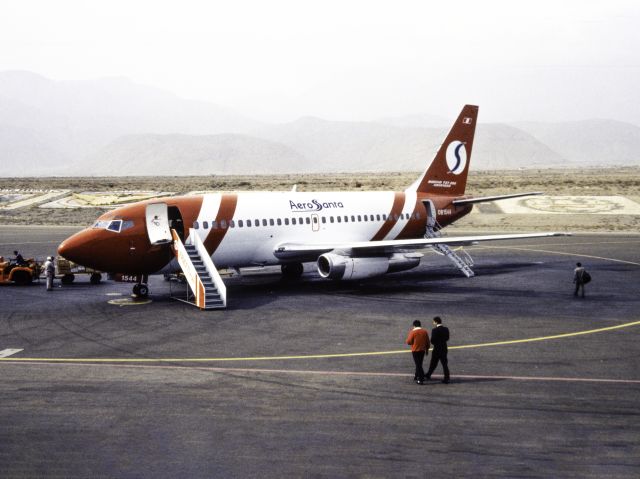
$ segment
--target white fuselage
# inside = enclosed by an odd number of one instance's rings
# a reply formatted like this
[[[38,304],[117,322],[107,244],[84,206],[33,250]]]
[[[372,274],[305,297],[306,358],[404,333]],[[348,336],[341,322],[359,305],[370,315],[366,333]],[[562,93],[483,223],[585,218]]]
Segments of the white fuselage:
[[[308,244],[319,243],[369,241],[380,231],[391,212],[397,193],[391,192],[237,192],[237,203],[231,218],[220,218],[221,203],[225,194],[205,194],[196,222],[192,225],[185,225],[185,238],[189,235],[188,226],[206,243],[207,237],[221,235],[221,230],[225,229],[222,240],[215,247],[211,258],[218,267],[243,267],[255,265],[274,265],[282,262],[273,254],[280,243],[299,243]],[[393,227],[379,239],[395,239],[406,226],[411,215],[416,213],[416,192],[402,192],[403,205],[396,205]],[[177,270],[178,266],[173,262],[164,269]]]

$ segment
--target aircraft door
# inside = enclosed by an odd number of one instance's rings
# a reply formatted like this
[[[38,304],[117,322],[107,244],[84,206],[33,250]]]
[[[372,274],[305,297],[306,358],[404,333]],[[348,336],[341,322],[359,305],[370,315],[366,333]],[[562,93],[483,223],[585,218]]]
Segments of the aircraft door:
[[[185,229],[182,216],[178,207],[176,206],[168,206],[168,217],[169,227],[175,230],[180,239],[183,241],[185,240]]]
[[[167,203],[153,203],[146,206],[146,224],[149,240],[152,245],[164,244],[172,242],[172,238],[169,226]]]
[[[320,225],[319,218],[317,214],[312,214],[311,217],[312,231],[316,232],[320,230]]]

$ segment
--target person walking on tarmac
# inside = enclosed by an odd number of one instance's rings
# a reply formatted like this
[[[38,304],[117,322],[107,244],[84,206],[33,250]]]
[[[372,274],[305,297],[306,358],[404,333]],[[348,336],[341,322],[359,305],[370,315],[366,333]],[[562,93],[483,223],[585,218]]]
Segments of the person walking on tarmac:
[[[577,262],[574,271],[574,277],[573,281],[575,284],[574,296],[578,296],[579,290],[581,290],[581,297],[584,298],[585,296],[585,284],[590,281],[590,277],[580,262]]]
[[[425,356],[428,352],[430,345],[429,337],[427,331],[421,327],[421,323],[418,319],[413,322],[413,329],[410,331],[406,340],[406,344],[410,345],[413,358],[415,365],[415,369],[414,380],[420,385],[424,385],[424,376],[423,361]]]
[[[46,275],[46,290],[50,292],[53,288],[53,282],[55,274],[55,265],[53,261],[53,257],[49,256],[43,266],[43,269]]]
[[[430,380],[432,373],[436,368],[439,360],[442,364],[444,372],[444,378],[442,382],[446,384],[450,383],[450,374],[448,366],[448,360],[447,355],[448,351],[447,342],[449,339],[449,332],[448,328],[442,325],[442,321],[440,317],[436,316],[433,320],[434,327],[431,334],[431,342],[433,345],[433,351],[428,371],[425,379]]]

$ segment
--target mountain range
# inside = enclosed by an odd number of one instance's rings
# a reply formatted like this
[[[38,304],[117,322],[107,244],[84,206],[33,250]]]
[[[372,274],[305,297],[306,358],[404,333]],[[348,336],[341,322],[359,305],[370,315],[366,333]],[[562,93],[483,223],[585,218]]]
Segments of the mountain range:
[[[60,176],[189,175],[380,171],[420,171],[439,148],[452,120],[425,114],[363,122],[332,121],[313,117],[304,117],[290,123],[274,124],[257,121],[208,102],[183,99],[167,91],[135,83],[125,78],[110,78],[88,81],[53,81],[32,72],[0,72],[0,175],[5,176]],[[482,123],[480,118],[474,145],[473,164],[474,169],[501,169],[567,167],[598,167],[638,165],[636,152],[640,150],[640,127],[630,123],[601,119],[554,123],[530,122],[508,123]]]

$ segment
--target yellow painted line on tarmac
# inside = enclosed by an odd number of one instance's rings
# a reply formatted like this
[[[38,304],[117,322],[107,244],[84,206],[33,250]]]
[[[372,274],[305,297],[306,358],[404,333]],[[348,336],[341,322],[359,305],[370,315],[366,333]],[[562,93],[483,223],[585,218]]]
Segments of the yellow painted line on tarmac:
[[[619,329],[640,325],[640,321],[636,321],[632,322],[626,323],[620,325],[612,326],[589,330],[554,335],[532,338],[486,343],[471,345],[452,346],[448,349],[461,349],[485,347],[506,345],[531,342],[550,340],[572,337],[583,335],[592,334]]]
[[[134,306],[148,304],[153,301],[150,299],[144,299],[122,298],[114,299],[107,301],[110,304],[120,306]]]
[[[306,355],[272,356],[211,358],[21,358],[17,357],[5,358],[0,358],[0,362],[5,361],[75,363],[155,363],[206,362],[240,362],[263,361],[320,359],[341,358],[403,354],[410,352],[408,349],[398,350],[369,352],[325,354]],[[631,327],[640,325],[640,321],[635,321],[618,325],[589,330],[547,336],[468,345],[450,346],[449,349],[465,349],[500,346],[559,339],[591,334]]]
[[[477,246],[477,248],[484,249],[505,249],[522,251],[539,252],[558,255],[562,255],[576,257],[580,257],[603,260],[607,261],[616,262],[640,266],[640,263],[612,258],[603,257],[591,255],[576,253],[572,253],[562,252],[547,250],[528,248],[521,247],[503,246],[483,246]]]

